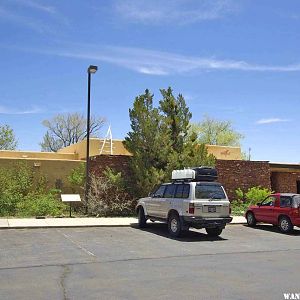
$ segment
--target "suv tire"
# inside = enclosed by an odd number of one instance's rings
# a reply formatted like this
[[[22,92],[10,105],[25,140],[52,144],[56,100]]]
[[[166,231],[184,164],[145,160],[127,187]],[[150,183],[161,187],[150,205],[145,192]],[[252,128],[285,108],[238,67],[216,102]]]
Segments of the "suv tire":
[[[279,220],[279,229],[284,233],[288,233],[292,231],[293,229],[293,225],[290,220],[291,219],[286,216],[282,216]]]
[[[145,215],[143,207],[140,207],[138,210],[138,224],[139,228],[145,228],[147,224],[146,223],[147,219]]]
[[[257,222],[256,220],[253,212],[248,212],[246,216],[246,218],[248,226],[253,227],[255,226]]]
[[[171,237],[175,238],[179,237],[182,233],[181,222],[179,217],[177,213],[171,213],[168,219],[168,230]]]
[[[216,228],[205,228],[206,232],[207,232],[208,236],[212,237],[216,237],[220,235],[221,234],[223,229],[219,227],[214,227]]]

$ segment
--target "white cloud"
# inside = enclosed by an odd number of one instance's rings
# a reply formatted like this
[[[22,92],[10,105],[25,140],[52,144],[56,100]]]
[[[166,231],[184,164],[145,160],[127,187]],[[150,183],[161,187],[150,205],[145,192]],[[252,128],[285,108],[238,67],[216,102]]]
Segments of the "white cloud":
[[[117,47],[109,46],[99,47],[75,44],[71,44],[60,49],[52,50],[28,50],[40,53],[68,57],[72,58],[87,59],[93,61],[100,61],[109,63],[123,67],[143,74],[156,75],[164,75],[181,74],[199,71],[219,70],[220,71],[241,71],[264,72],[293,72],[300,71],[300,64],[282,65],[283,66],[271,65],[264,65],[254,64],[238,60],[231,60],[180,55],[174,53],[149,50],[140,48]]]
[[[257,121],[256,124],[260,125],[271,124],[275,123],[290,122],[290,120],[289,119],[273,118],[265,118],[267,119],[262,119]]]
[[[183,23],[190,23],[208,20],[212,20],[220,18],[237,10],[237,3],[231,0],[155,0],[115,0],[114,7],[116,14],[124,19],[132,22],[148,24],[162,24],[174,22],[174,24]]]
[[[36,106],[33,106],[27,109],[20,109],[12,108],[4,106],[0,106],[0,114],[13,115],[19,115],[34,114],[41,113],[42,111],[42,109]]]

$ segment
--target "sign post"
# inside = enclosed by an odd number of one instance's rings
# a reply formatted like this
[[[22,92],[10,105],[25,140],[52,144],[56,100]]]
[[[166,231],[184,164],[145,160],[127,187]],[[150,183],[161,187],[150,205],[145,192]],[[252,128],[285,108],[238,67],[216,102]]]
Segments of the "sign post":
[[[69,203],[69,216],[71,219],[72,207],[72,203],[75,202],[81,202],[81,199],[79,194],[61,194],[61,198],[62,202]]]

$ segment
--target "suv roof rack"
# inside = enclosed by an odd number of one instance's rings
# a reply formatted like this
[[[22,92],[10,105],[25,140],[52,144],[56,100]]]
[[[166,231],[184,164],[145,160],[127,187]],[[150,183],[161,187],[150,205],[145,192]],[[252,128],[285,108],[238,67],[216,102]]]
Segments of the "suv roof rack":
[[[185,168],[187,169],[177,170],[173,170],[172,173],[172,180],[175,181],[204,181],[213,182],[211,181],[216,181],[218,178],[217,170],[215,168],[209,167],[205,167],[201,166],[203,167]]]

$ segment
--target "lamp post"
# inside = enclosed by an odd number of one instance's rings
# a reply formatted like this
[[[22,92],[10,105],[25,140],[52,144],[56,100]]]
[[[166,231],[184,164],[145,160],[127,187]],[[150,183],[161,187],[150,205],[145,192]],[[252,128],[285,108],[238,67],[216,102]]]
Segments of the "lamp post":
[[[93,65],[90,65],[87,70],[88,74],[88,93],[87,112],[87,121],[86,148],[86,171],[85,190],[85,205],[86,203],[85,210],[86,215],[88,212],[88,195],[90,179],[89,176],[89,152],[90,132],[90,104],[91,84],[91,74],[95,74],[98,69],[98,67]]]

